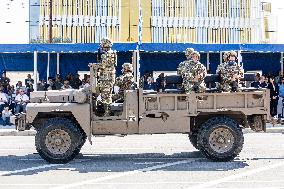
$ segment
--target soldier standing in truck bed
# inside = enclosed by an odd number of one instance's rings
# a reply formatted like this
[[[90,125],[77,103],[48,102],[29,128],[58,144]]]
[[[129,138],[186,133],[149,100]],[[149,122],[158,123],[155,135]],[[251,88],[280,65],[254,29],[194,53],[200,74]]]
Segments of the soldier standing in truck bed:
[[[180,75],[183,75],[184,68],[185,64],[189,63],[192,59],[191,60],[191,55],[194,51],[194,49],[192,48],[187,48],[185,52],[186,60],[180,63],[177,69],[177,73]]]
[[[191,58],[191,60],[187,61],[184,62],[184,64],[180,64],[178,69],[183,79],[183,87],[186,93],[196,92],[199,93],[205,92],[206,88],[204,81],[204,79],[206,76],[207,72],[205,66],[199,62],[200,58],[200,54],[196,51],[195,51],[190,54]]]
[[[112,102],[112,92],[115,81],[115,68],[117,64],[117,53],[111,49],[112,45],[112,42],[107,38],[103,38],[101,41],[100,47],[101,51],[98,55],[98,60],[100,60],[98,63],[99,72],[98,73],[98,93],[100,93],[101,98],[99,103],[102,103],[104,108],[105,114],[106,116],[109,115],[109,106]]]
[[[223,57],[224,58],[224,62],[220,64],[217,68],[217,74],[219,74],[220,78],[220,83],[219,83],[217,88],[221,91],[228,92],[233,91],[231,92],[235,92],[239,90],[239,81],[242,77],[243,79],[244,71],[239,64],[238,66],[237,59],[237,53],[233,51],[229,51],[231,52],[226,52]]]

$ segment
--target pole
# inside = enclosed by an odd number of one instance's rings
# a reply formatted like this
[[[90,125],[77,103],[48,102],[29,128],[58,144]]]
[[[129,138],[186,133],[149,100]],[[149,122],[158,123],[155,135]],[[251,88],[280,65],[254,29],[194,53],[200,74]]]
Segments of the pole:
[[[206,64],[207,68],[207,72],[210,71],[210,62],[209,57],[210,59],[209,51],[207,54],[207,60]]]
[[[48,56],[47,65],[47,77],[46,81],[48,81],[49,75],[50,70],[49,72],[50,69],[50,52],[48,52]]]
[[[281,57],[280,61],[281,67],[281,74],[283,77],[283,68],[284,70],[283,60],[284,56],[283,58],[283,52],[281,52]]]
[[[57,53],[57,74],[60,74],[60,55],[61,54]]]
[[[52,15],[52,0],[50,0],[49,3],[49,43],[52,43],[52,18],[53,20]]]
[[[38,60],[37,53],[39,52],[35,51],[34,52],[34,76],[33,74],[34,80],[34,91],[37,91],[38,75],[37,74],[37,58]]]

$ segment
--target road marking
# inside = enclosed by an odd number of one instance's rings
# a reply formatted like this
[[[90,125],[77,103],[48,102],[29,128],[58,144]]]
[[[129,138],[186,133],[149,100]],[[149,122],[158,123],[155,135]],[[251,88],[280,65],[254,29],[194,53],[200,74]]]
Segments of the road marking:
[[[248,170],[248,171],[233,175],[223,178],[207,182],[203,184],[198,185],[189,187],[188,189],[195,188],[213,188],[211,187],[225,182],[227,182],[236,179],[241,178],[246,176],[250,176],[261,172],[269,170],[275,168],[279,167],[284,166],[284,162],[279,162],[281,163],[278,163],[270,165],[263,167],[250,170]]]
[[[190,163],[200,160],[204,159],[202,158],[195,158],[197,159],[193,159],[180,161],[158,165],[140,169],[135,170],[117,174],[110,175],[93,179],[75,183],[71,184],[68,184],[63,186],[51,188],[49,189],[67,189],[76,187],[90,184],[104,181],[118,178],[131,175],[142,172],[153,171],[151,170],[159,169],[176,165]]]
[[[21,173],[24,172],[32,171],[42,169],[54,167],[60,167],[58,166],[69,165],[67,164],[48,164],[46,165],[45,165],[34,167],[23,169],[13,171],[1,172],[0,171],[0,176],[4,176],[8,175]],[[87,161],[88,160],[81,160],[77,161],[75,160],[73,162],[75,163],[79,163]]]
[[[37,170],[42,169],[53,167],[64,165],[65,164],[48,164],[50,165],[46,165],[34,167],[23,169],[12,171],[4,172],[0,173],[0,176],[2,176],[14,174],[20,173],[24,172]]]

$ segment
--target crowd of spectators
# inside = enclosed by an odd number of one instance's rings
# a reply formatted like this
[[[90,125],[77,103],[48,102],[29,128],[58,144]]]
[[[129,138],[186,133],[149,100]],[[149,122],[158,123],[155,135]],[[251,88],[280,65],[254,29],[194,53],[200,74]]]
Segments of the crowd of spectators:
[[[90,75],[84,74],[84,78],[81,80],[79,74],[72,75],[70,72],[64,79],[62,78],[61,78],[60,74],[57,74],[55,78],[50,77],[47,82],[44,80],[40,80],[37,84],[37,90],[40,91],[56,90],[69,89],[77,89],[89,86],[90,84]]]
[[[11,115],[17,114],[26,111],[26,106],[28,102],[29,104],[30,98],[30,93],[34,91],[34,81],[29,73],[28,74],[24,84],[20,81],[17,82],[15,86],[10,84],[10,79],[6,76],[6,72],[4,71],[0,79],[0,115],[1,113],[0,125],[7,126],[5,125],[10,125],[10,119]],[[81,81],[79,74],[76,74],[74,77],[71,73],[66,76],[63,80],[58,73],[55,78],[48,78],[47,82],[44,80],[40,80],[37,84],[37,90],[40,91],[56,90],[73,89],[77,89],[90,86],[90,75],[85,74],[83,79]]]

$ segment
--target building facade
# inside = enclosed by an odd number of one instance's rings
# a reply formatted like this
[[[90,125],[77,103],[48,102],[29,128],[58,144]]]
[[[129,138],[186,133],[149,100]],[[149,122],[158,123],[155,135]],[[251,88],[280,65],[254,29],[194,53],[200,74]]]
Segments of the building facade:
[[[0,34],[0,44],[18,44],[29,43],[29,0],[19,0],[15,1],[7,0],[0,0],[0,23],[1,27]],[[19,32],[19,28],[21,29]]]
[[[271,4],[267,3],[262,3],[261,0],[140,0],[142,9],[143,23],[142,35],[143,42],[162,43],[178,43],[176,42],[188,43],[274,43],[271,31],[270,29],[269,17],[271,10]],[[107,36],[116,42],[135,42],[138,40],[139,0],[52,0],[52,15],[53,21],[52,28],[52,32],[55,42],[94,43],[99,42],[102,37]],[[49,36],[50,0],[40,0],[39,31],[39,36],[43,41],[47,41]]]

